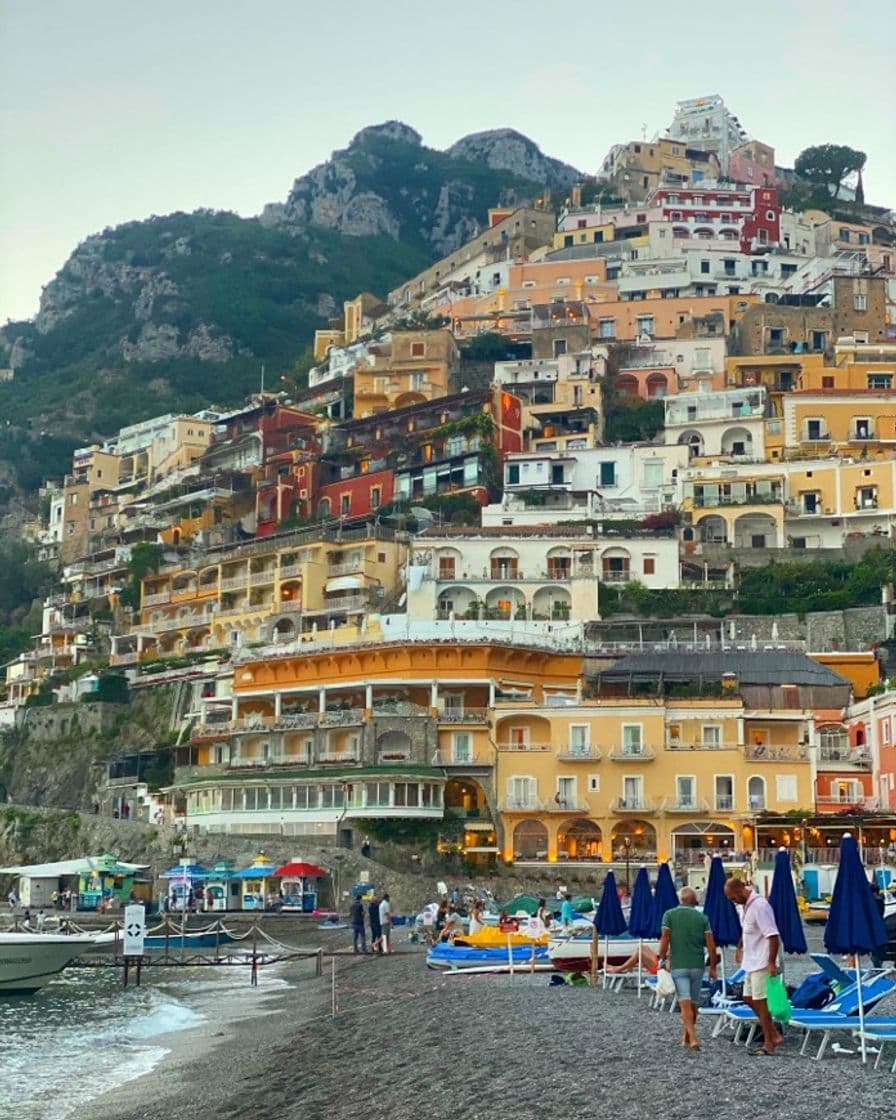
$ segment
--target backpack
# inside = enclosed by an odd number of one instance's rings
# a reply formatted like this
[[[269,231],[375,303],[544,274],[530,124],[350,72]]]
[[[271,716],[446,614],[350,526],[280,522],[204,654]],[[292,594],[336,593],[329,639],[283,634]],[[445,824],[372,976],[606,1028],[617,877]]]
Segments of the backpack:
[[[790,1003],[793,1008],[808,1009],[819,1009],[825,1006],[834,996],[831,981],[826,975],[810,975],[803,980],[790,997]]]

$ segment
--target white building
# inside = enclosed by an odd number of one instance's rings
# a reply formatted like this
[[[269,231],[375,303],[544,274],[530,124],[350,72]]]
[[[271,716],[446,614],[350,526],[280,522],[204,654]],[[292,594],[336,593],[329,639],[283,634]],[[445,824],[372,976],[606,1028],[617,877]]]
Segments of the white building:
[[[430,619],[487,619],[550,623],[583,622],[599,619],[598,586],[601,582],[618,584],[637,581],[651,588],[679,587],[678,542],[673,536],[648,535],[595,536],[588,528],[579,531],[543,526],[526,529],[432,529],[415,539],[408,565],[408,616],[411,621]]]
[[[760,461],[765,460],[765,439],[766,391],[762,386],[709,392],[680,394],[665,400],[665,438],[667,444],[687,445],[693,456],[704,457],[718,456],[727,458]]]
[[[737,117],[729,111],[719,94],[679,101],[676,105],[673,120],[668,130],[669,137],[684,141],[688,146],[702,151],[713,152],[718,157],[722,174],[727,174],[729,155],[750,139]]]

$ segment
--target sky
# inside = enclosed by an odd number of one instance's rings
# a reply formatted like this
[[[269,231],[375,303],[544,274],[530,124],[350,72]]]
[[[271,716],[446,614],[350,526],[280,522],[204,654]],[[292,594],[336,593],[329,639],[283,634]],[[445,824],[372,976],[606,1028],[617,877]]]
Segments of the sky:
[[[125,221],[203,206],[256,215],[266,202],[284,199],[292,182],[367,125],[398,118],[418,129],[427,145],[443,148],[469,132],[510,126],[532,137],[546,153],[593,173],[611,145],[667,129],[676,100],[719,92],[752,136],[776,147],[778,162],[789,166],[802,148],[829,141],[866,150],[866,200],[896,207],[896,74],[889,35],[893,0],[755,0],[740,7],[650,0],[556,7],[524,0],[507,7],[460,0],[437,4],[394,0],[321,4],[302,0],[151,0],[0,0],[3,79],[0,95],[0,321],[29,317],[37,311],[40,292],[84,236]]]

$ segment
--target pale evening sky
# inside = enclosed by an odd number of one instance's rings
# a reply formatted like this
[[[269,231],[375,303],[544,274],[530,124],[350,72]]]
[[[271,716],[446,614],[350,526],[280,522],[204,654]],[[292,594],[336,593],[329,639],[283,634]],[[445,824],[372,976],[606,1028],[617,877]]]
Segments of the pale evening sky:
[[[719,92],[750,134],[777,147],[778,162],[790,165],[801,148],[830,140],[866,150],[866,200],[896,207],[896,82],[891,43],[892,0],[755,0],[741,7],[663,1],[557,6],[527,1],[492,6],[461,0],[441,4],[385,0],[375,5],[278,0],[257,4],[232,0],[79,0],[0,0],[3,76],[0,117],[0,321],[34,315],[42,288],[81,239],[107,225],[202,206],[255,215],[266,202],[283,199],[293,179],[344,145],[362,126],[397,117],[416,128],[429,146],[444,147],[468,132],[509,125],[531,136],[547,153],[594,172],[610,144],[665,130],[677,99]]]

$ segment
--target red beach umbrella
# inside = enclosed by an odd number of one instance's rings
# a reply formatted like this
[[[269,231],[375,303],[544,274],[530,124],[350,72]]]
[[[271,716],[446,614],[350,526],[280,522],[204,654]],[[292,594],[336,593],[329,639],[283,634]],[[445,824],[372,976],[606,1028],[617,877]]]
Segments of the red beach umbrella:
[[[273,871],[273,876],[293,879],[304,878],[317,878],[326,877],[329,873],[324,869],[316,865],[300,860],[292,860]]]

